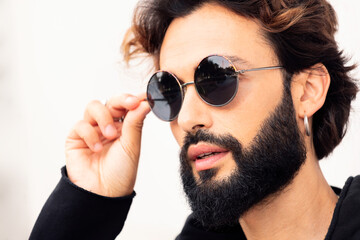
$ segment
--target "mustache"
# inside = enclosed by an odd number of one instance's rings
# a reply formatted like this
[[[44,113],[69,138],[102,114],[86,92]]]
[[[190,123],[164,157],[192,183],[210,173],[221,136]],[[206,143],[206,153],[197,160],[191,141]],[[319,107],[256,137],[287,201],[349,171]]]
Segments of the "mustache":
[[[235,137],[228,133],[226,134],[222,134],[220,135],[212,133],[208,130],[199,129],[196,133],[190,133],[188,132],[184,138],[183,145],[180,152],[180,157],[183,158],[188,155],[187,154],[188,150],[191,145],[194,145],[200,142],[210,143],[214,145],[217,145],[228,150],[233,153],[237,152],[242,150],[242,145]]]

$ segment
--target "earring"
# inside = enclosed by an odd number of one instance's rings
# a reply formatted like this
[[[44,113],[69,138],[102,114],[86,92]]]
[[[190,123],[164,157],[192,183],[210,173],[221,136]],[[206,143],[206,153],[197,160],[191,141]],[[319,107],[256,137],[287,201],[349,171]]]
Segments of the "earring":
[[[310,136],[310,131],[308,119],[307,115],[305,114],[304,118],[304,122],[306,134],[308,136]]]

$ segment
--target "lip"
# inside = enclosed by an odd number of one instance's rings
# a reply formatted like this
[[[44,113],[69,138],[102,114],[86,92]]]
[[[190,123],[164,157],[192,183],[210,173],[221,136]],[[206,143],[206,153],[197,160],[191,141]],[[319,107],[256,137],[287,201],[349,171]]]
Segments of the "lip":
[[[200,171],[210,169],[214,167],[216,163],[224,157],[230,151],[228,150],[215,145],[203,144],[198,144],[196,145],[191,145],[188,150],[188,157],[190,160],[195,162],[195,167],[197,171]],[[207,153],[217,153],[217,154],[206,157],[202,159],[198,159],[198,156]]]

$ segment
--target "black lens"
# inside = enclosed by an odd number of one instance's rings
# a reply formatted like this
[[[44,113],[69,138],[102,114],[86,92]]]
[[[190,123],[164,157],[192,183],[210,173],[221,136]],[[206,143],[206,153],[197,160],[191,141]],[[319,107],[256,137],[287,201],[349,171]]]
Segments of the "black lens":
[[[194,80],[195,82],[196,88],[201,98],[206,102],[212,105],[217,106],[222,106],[228,103],[233,99],[236,94],[238,85],[238,81],[236,72],[234,66],[225,58],[221,56],[213,55],[202,60],[195,72],[195,76]]]
[[[181,109],[182,101],[182,95],[181,88],[177,80],[172,74],[167,72],[162,71],[154,74],[150,79],[147,88],[147,99],[152,110],[155,115],[161,119],[165,121],[171,121],[176,118]]]

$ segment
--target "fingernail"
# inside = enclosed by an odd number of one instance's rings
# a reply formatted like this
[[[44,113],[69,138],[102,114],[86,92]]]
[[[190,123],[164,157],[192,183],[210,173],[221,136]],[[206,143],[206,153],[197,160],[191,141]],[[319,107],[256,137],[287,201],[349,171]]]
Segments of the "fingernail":
[[[105,129],[105,134],[108,136],[113,136],[117,134],[117,132],[116,128],[112,125],[108,125]]]
[[[97,152],[101,151],[102,149],[102,144],[100,143],[96,143],[94,146],[94,151]]]
[[[139,100],[137,97],[130,96],[126,98],[125,101],[126,104],[133,104],[140,101]]]

